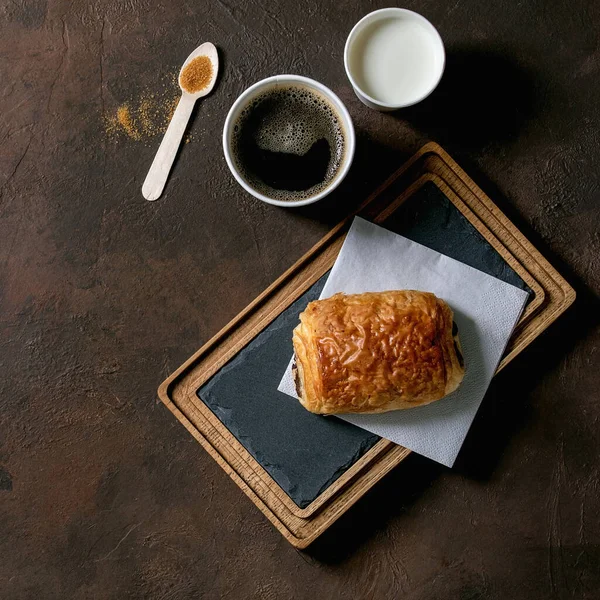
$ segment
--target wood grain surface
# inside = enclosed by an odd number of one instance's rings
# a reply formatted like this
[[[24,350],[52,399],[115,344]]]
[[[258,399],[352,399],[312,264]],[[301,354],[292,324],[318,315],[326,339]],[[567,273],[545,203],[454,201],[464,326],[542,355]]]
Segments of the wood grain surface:
[[[447,50],[446,71],[438,89],[421,104],[389,115],[373,112],[356,100],[343,69],[343,46],[351,27],[367,12],[390,5],[386,2],[190,0],[155,1],[0,0],[0,530],[0,597],[19,600],[55,598],[261,599],[368,598],[535,600],[553,598],[596,599],[600,584],[598,347],[600,343],[599,189],[600,4],[592,0],[509,2],[409,0],[402,5],[422,13],[439,29]],[[576,304],[496,376],[452,471],[412,454],[379,482],[304,553],[287,542],[155,396],[158,385],[297,260],[429,139],[440,143],[577,291]],[[259,204],[242,191],[227,170],[221,147],[222,126],[230,105],[247,86],[269,75],[292,72],[312,77],[333,89],[348,107],[357,131],[357,154],[349,176],[327,201],[297,211]],[[141,197],[141,185],[159,145],[161,124],[148,108],[167,113],[176,89],[172,77],[191,50],[205,40],[217,45],[223,70],[215,89],[197,108],[162,198],[151,204]],[[128,131],[114,125],[120,107],[138,120]]]
[[[298,507],[270,475],[197,395],[197,391],[332,267],[339,253],[353,219],[352,214],[334,227],[302,257],[161,384],[157,394],[165,404],[292,545],[304,549],[321,535],[386,473],[405,459],[411,452],[383,438],[305,508]],[[437,186],[488,242],[531,288],[532,298],[517,325],[498,368],[499,372],[564,312],[575,301],[575,292],[562,277],[539,253],[448,154],[437,143],[427,143],[361,204],[358,214],[371,216],[374,222],[382,224],[429,182]],[[451,184],[465,196],[463,201],[450,186]],[[514,256],[519,253],[522,265]],[[487,220],[483,222],[475,213]],[[532,274],[538,274],[539,282]]]

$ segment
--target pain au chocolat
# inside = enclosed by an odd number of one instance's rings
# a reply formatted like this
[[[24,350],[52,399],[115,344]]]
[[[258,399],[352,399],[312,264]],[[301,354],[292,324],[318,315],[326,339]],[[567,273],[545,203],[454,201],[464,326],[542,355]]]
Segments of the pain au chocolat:
[[[464,377],[464,364],[452,311],[446,303],[431,293],[407,290],[347,295],[339,293],[327,299],[310,302],[300,317],[300,323],[292,333],[295,353],[294,376],[298,395],[303,406],[311,412],[321,414],[352,413],[377,413],[424,405],[440,399],[457,389]]]

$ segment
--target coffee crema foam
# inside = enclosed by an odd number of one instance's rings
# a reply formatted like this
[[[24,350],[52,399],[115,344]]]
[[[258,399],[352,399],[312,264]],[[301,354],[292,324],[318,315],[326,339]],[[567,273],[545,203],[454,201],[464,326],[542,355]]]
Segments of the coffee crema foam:
[[[341,118],[328,99],[312,89],[298,84],[296,85],[278,86],[263,92],[255,98],[242,111],[235,122],[232,139],[232,154],[238,170],[251,187],[262,194],[276,200],[287,201],[297,201],[312,197],[326,189],[335,178],[343,161],[346,142]]]

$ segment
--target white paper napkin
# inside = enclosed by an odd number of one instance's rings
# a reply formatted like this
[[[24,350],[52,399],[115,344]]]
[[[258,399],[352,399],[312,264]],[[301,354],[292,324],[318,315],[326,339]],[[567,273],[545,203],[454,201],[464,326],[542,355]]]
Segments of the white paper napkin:
[[[344,415],[338,417],[450,467],[454,462],[504,351],[513,330],[524,308],[528,294],[522,290],[401,236],[357,217],[354,221],[320,297],[325,299],[338,292],[355,293],[404,289],[412,289],[432,292],[449,303],[454,312],[466,365],[465,377],[458,390],[441,400],[426,406],[374,415]],[[297,398],[291,372],[291,361],[277,390]]]

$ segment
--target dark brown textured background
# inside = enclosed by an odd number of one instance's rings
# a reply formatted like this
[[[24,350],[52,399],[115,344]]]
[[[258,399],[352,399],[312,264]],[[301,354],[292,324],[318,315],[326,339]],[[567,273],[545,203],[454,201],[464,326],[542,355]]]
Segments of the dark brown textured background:
[[[600,585],[599,417],[600,159],[600,4],[594,0],[527,1],[431,0],[405,3],[433,21],[447,44],[448,68],[439,90],[422,105],[393,114],[373,113],[357,101],[346,79],[341,58],[349,29],[364,14],[388,2],[181,0],[170,2],[0,0],[0,598],[262,598],[335,598],[488,599],[597,598]],[[449,471],[415,455],[401,465],[304,554],[294,551],[155,397],[158,383],[250,301],[428,138],[440,142],[530,237],[578,290],[577,304],[494,381],[455,469]],[[262,205],[245,194],[231,178],[221,152],[221,129],[228,108],[239,93],[258,78],[289,71],[313,77],[333,88],[348,105],[358,132],[358,151],[351,175],[327,202],[298,212]],[[196,44],[212,40],[221,52],[223,74],[215,91],[199,107],[191,129],[194,140],[183,149],[163,199],[152,204],[143,200],[139,190],[159,141],[109,140],[101,117],[176,69]]]

